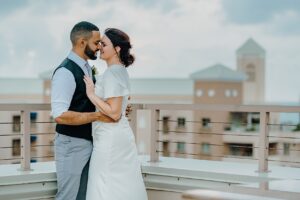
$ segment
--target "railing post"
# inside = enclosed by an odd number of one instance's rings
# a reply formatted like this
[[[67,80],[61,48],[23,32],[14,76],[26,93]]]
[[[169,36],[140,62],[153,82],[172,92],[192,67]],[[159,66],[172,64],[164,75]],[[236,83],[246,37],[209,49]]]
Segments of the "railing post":
[[[137,117],[137,112],[139,109],[143,109],[143,105],[142,104],[138,104],[136,105],[132,105],[131,107],[132,111],[129,116],[130,117],[130,121],[129,123],[134,134],[135,138],[137,138],[137,122],[138,124]]]
[[[159,161],[158,143],[159,135],[158,131],[159,129],[159,121],[160,110],[152,109],[151,112],[151,130],[150,135],[151,133],[150,152],[150,162],[155,162]]]
[[[30,112],[28,111],[21,111],[21,158],[22,156],[21,165],[21,170],[26,171],[30,170],[30,162],[31,158],[30,151],[31,153],[30,135]]]
[[[268,158],[269,140],[268,135],[269,133],[268,126],[270,114],[269,112],[260,112],[260,125],[259,144],[259,163],[258,172],[268,172]]]

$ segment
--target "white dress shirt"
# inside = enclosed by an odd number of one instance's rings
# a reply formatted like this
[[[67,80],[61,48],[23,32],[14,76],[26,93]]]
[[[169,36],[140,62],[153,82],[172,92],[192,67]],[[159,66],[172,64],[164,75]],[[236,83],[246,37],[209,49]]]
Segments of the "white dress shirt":
[[[52,82],[51,88],[52,86],[51,97],[51,104],[52,114],[53,118],[59,117],[62,113],[66,112],[69,109],[72,98],[76,88],[76,84],[75,79],[72,73],[67,69],[63,67],[59,68],[59,70],[58,68],[52,78]],[[82,58],[75,53],[76,52],[71,51],[68,56],[68,60],[69,59],[73,61],[83,70],[84,74],[90,76],[92,75],[92,71],[90,66],[87,61]]]

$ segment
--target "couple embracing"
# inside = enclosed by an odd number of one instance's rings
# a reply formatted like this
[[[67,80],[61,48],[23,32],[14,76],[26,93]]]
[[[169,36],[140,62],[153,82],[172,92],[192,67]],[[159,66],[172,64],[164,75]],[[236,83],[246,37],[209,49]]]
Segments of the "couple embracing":
[[[104,30],[102,38],[98,27],[88,22],[78,22],[71,31],[70,37],[72,44],[72,49],[66,59],[55,69],[52,79],[52,88],[51,99],[52,115],[57,123],[55,141],[55,155],[58,190],[56,196],[56,200],[148,200],[142,176],[135,143],[135,139],[126,117],[126,110],[130,93],[129,77],[126,68],[134,62],[134,58],[130,53],[131,45],[129,36],[121,30],[112,28]],[[98,51],[100,51],[100,58],[107,63],[107,68],[102,76],[98,76],[96,80],[93,72],[87,60],[96,60]]]

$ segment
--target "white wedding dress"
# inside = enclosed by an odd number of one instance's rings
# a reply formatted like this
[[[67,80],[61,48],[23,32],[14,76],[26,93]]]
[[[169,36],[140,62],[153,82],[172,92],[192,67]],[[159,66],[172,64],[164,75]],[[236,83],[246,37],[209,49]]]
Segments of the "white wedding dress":
[[[129,89],[129,77],[126,68],[120,65],[113,65],[108,67],[102,76],[98,76],[95,87],[95,94],[105,100],[111,97],[116,97],[123,96],[122,109],[122,117],[118,123],[105,123],[97,121],[93,123],[93,150],[90,162],[89,176],[87,190],[87,200],[147,200],[147,196],[141,172],[140,164],[138,158],[134,135],[129,125],[128,120],[125,116],[125,111],[128,103]]]

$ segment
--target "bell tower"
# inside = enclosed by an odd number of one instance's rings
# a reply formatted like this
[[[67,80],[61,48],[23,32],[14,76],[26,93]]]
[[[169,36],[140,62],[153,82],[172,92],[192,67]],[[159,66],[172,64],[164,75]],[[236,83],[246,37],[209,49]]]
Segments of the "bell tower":
[[[265,75],[266,71],[265,66],[265,50],[257,43],[250,37],[240,48],[238,48],[236,52],[237,62],[237,70],[244,73],[248,76],[246,80],[243,84],[243,103],[265,103]]]

